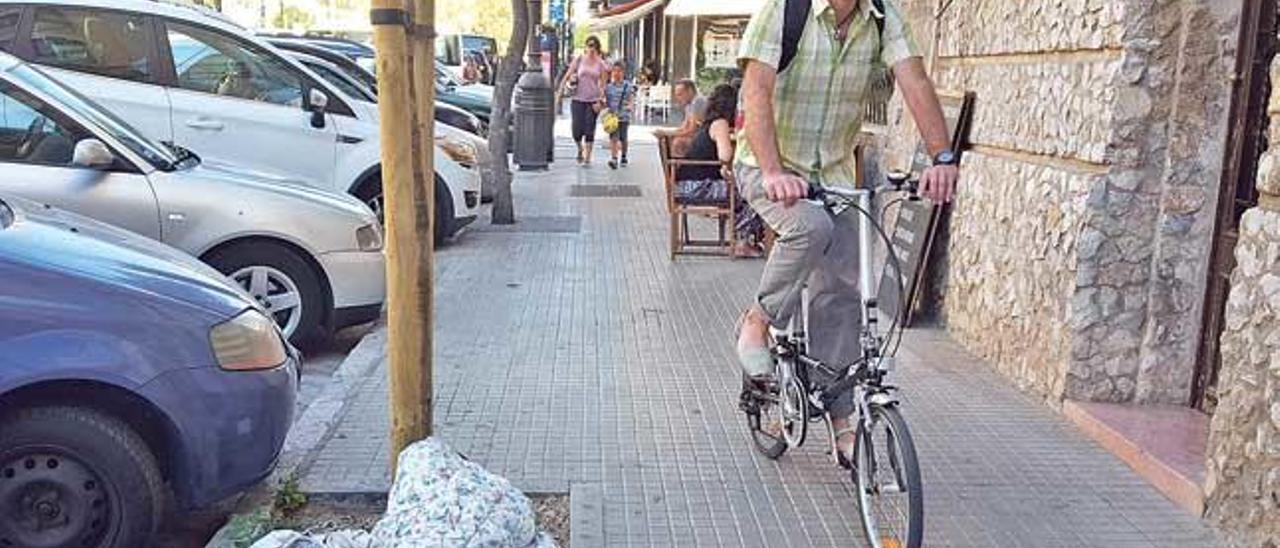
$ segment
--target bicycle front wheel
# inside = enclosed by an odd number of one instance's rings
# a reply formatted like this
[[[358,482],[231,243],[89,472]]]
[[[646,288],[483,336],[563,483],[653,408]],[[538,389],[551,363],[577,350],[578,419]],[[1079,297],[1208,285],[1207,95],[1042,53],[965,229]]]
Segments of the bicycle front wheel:
[[[867,542],[873,548],[919,548],[922,544],[924,526],[923,498],[920,467],[909,430],[897,407],[870,406],[870,426],[859,431],[856,449],[855,464],[852,474],[856,489],[862,523]]]

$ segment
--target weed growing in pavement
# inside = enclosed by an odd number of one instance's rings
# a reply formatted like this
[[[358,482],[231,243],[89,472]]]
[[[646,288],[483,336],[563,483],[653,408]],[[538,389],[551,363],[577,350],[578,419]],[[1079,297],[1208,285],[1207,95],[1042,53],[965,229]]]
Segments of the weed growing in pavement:
[[[301,491],[298,479],[296,475],[292,475],[283,481],[274,493],[272,509],[276,513],[287,516],[296,512],[305,506],[308,502],[307,495]]]

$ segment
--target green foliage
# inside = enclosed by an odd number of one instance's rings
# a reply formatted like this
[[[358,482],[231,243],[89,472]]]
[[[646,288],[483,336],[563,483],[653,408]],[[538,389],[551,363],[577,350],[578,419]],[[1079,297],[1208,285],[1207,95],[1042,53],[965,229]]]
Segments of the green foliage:
[[[224,533],[227,541],[236,548],[246,548],[271,531],[274,525],[274,521],[269,510],[265,508],[261,508],[251,513],[235,515],[229,520]]]
[[[735,69],[715,67],[703,67],[698,70],[695,79],[696,84],[700,93],[708,96],[717,85],[731,83],[732,78],[736,75]]]
[[[273,510],[283,515],[288,515],[304,507],[307,503],[307,495],[301,491],[297,476],[290,476],[288,479],[284,480],[273,495]]]
[[[278,28],[286,29],[303,28],[309,28],[314,21],[313,16],[307,11],[296,6],[288,6],[279,12],[273,20],[273,25]]]
[[[512,32],[512,14],[510,0],[469,0],[463,1],[436,2],[438,25],[442,32],[474,34],[496,38],[500,50],[505,49]]]

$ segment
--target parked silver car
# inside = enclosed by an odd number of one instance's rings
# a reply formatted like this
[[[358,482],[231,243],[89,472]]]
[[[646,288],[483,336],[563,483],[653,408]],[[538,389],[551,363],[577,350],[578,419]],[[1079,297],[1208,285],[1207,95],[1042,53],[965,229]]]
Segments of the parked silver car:
[[[307,341],[325,336],[334,329],[377,318],[385,295],[381,228],[372,212],[354,197],[223,166],[204,165],[196,155],[180,147],[151,141],[126,123],[88,99],[10,55],[0,55],[0,190],[90,216],[166,243],[194,255],[231,277],[267,308],[292,341]]]

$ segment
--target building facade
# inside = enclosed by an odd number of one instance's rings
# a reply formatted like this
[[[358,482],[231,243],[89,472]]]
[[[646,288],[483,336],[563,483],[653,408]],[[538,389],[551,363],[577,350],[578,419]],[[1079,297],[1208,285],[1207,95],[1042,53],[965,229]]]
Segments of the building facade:
[[[1059,409],[1069,401],[1194,408],[1213,415],[1204,485],[1206,514],[1243,546],[1280,545],[1280,324],[1280,206],[1274,152],[1258,155],[1266,140],[1267,67],[1275,53],[1275,0],[1049,0],[1005,1],[895,0],[910,20],[940,89],[977,94],[960,192],[937,242],[925,307],[970,351],[986,359],[1014,383]],[[894,100],[885,127],[871,128],[872,161],[878,169],[908,167],[919,139],[899,100]]]

